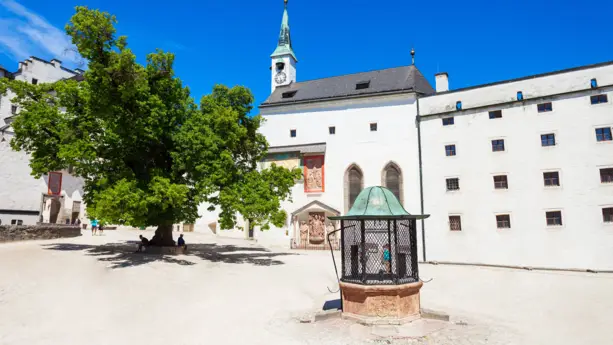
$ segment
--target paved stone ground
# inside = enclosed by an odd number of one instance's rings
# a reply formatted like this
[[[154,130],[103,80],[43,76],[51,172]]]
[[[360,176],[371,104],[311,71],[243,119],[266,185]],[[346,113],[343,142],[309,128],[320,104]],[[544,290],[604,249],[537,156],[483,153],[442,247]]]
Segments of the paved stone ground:
[[[105,231],[105,235],[93,237],[88,233],[79,238],[0,244],[0,345],[93,344],[146,344],[150,345],[167,344],[422,344],[613,344],[613,297],[613,275],[525,271],[485,268],[420,265],[422,280],[434,279],[422,288],[423,307],[451,314],[452,319],[439,330],[420,338],[402,338],[420,327],[431,327],[430,321],[403,331],[362,326],[337,318],[305,324],[298,321],[306,315],[321,308],[325,301],[338,298],[338,294],[328,293],[328,288],[335,290],[337,286],[329,252],[291,252],[271,251],[244,240],[216,238],[202,234],[185,234],[192,254],[176,257],[134,254],[139,231]]]

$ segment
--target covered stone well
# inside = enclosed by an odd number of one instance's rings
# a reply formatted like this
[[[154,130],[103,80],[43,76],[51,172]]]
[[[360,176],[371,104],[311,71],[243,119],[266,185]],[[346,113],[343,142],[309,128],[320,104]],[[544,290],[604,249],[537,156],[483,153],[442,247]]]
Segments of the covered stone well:
[[[345,216],[327,217],[331,220],[341,221],[341,273],[340,284],[343,315],[356,318],[368,322],[386,321],[392,323],[399,323],[418,318],[420,311],[420,300],[419,293],[423,283],[419,280],[416,226],[416,220],[429,217],[426,215],[411,215],[403,207],[390,190],[383,187],[368,187],[360,193],[351,209]]]

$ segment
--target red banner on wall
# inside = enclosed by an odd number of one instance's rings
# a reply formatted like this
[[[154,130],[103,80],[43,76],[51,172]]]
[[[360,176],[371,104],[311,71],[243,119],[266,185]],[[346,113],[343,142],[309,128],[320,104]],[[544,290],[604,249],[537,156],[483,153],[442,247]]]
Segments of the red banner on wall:
[[[48,194],[53,195],[59,195],[61,194],[62,182],[62,173],[58,172],[51,172],[47,175],[49,176],[48,183]]]

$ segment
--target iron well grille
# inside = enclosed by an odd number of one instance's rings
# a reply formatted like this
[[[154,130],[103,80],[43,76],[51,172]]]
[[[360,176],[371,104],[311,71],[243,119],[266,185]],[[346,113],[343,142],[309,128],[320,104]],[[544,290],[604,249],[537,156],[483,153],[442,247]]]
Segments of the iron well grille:
[[[342,281],[352,283],[369,285],[390,284],[403,284],[419,281],[418,272],[416,238],[416,219],[382,219],[369,219],[367,220],[343,220],[341,226],[343,230],[341,238],[342,272]]]

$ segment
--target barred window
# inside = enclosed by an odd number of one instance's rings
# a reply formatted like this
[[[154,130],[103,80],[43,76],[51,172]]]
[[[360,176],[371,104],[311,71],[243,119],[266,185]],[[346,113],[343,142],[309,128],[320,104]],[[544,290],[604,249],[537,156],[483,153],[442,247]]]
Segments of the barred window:
[[[591,104],[598,104],[607,103],[608,101],[608,99],[607,94],[601,94],[599,95],[594,95],[590,97]]]
[[[454,145],[445,145],[445,150],[446,156],[455,156],[456,154],[456,146]]]
[[[447,191],[455,191],[460,189],[459,182],[459,178],[448,178],[447,180],[446,178],[446,183]]]
[[[550,146],[555,146],[555,134],[551,133],[552,134],[547,134],[541,135],[541,143],[543,147]]]
[[[546,102],[548,103],[542,103],[537,105],[537,109],[539,113],[544,112],[548,112],[552,111],[552,103],[550,102]]]
[[[602,183],[613,183],[613,168],[603,168],[605,169],[600,169],[601,184]]]
[[[495,140],[492,140],[492,151],[494,152],[498,152],[505,151],[505,148],[504,139],[499,139]]]
[[[613,207],[609,207],[607,208],[603,208],[602,210],[603,218],[603,222],[608,223],[613,223]]]
[[[544,172],[543,175],[544,181],[544,185],[547,186],[560,186],[559,173],[560,172]]]
[[[508,182],[507,177],[508,176],[504,175],[493,176],[495,189],[508,189]]]
[[[497,227],[497,228],[502,229],[511,228],[510,217],[511,216],[507,214],[505,215],[496,215]]]
[[[456,216],[458,215],[454,216],[449,216],[449,225],[450,231],[460,231],[462,230],[461,223],[461,216]]]
[[[605,141],[610,141],[613,139],[612,136],[611,128],[607,127],[603,127],[605,128],[599,128],[595,129],[596,134],[596,138],[598,142]]]
[[[546,217],[547,225],[550,226],[561,226],[562,224],[562,216],[561,211],[548,211],[550,212],[546,212]]]
[[[495,119],[502,118],[502,112],[501,110],[498,110],[494,111],[490,111],[489,114],[489,119]]]

